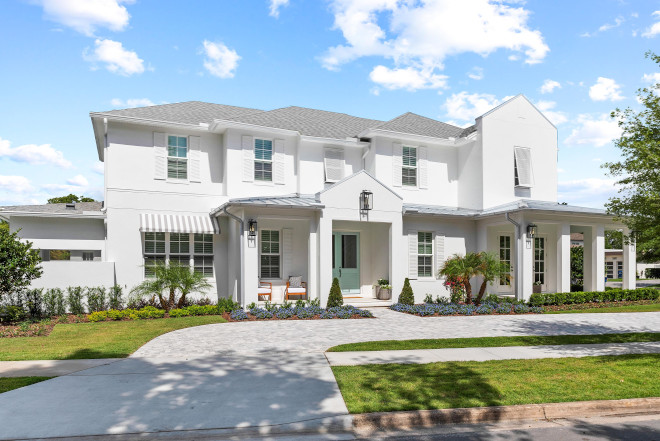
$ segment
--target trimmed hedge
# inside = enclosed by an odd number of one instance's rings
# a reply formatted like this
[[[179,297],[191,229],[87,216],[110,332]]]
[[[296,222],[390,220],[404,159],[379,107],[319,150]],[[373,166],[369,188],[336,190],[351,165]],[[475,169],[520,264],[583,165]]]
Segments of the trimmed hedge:
[[[603,302],[633,301],[642,300],[656,300],[660,298],[660,290],[653,288],[640,288],[635,290],[613,289],[601,292],[597,291],[591,292],[550,293],[535,293],[531,295],[529,302],[530,306],[535,306],[558,305]]]
[[[644,272],[646,278],[653,279],[659,279],[660,277],[660,268],[647,268]]]

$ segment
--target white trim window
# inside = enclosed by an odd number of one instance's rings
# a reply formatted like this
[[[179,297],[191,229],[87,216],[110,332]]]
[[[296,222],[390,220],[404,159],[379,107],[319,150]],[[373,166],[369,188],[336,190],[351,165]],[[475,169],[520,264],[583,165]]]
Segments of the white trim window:
[[[255,181],[269,182],[273,182],[273,141],[266,139],[254,139],[254,177]]]
[[[417,147],[403,146],[402,149],[402,185],[410,187],[417,187]]]
[[[172,135],[167,135],[167,177],[171,179],[180,179],[184,180],[188,179],[188,141],[187,137]]]
[[[607,261],[609,262],[605,262],[605,276],[609,279],[615,278],[614,277],[614,262],[612,261]]]
[[[418,253],[418,278],[428,278],[433,277],[433,232],[418,232],[418,239],[417,243]]]
[[[545,247],[546,245],[544,237],[535,237],[534,240],[534,283],[535,285],[539,284],[544,286],[546,282],[545,277],[546,272],[545,253]]]
[[[144,274],[145,278],[150,278],[155,276],[154,267],[158,264],[164,264],[166,260],[166,242],[165,233],[161,232],[144,232]]]
[[[261,242],[260,253],[260,277],[263,279],[280,279],[281,258],[280,233],[278,230],[260,230],[260,237]]]
[[[500,261],[508,265],[509,271],[507,274],[510,276],[512,267],[511,264],[511,236],[507,235],[500,235],[499,238],[499,253]],[[499,286],[510,286],[510,277],[504,277],[499,280]]]
[[[209,234],[194,233],[194,272],[201,274],[206,277],[213,277],[214,270],[213,259],[213,235]]]

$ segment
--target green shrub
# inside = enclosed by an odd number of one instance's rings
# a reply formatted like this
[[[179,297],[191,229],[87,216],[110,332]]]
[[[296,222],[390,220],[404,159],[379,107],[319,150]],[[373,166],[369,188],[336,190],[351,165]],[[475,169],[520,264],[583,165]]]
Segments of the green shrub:
[[[217,305],[218,313],[221,314],[225,312],[230,313],[240,308],[240,303],[236,302],[229,298],[220,298]]]
[[[398,303],[409,305],[414,305],[414,294],[412,289],[408,278],[406,278],[401,292],[398,299]]]
[[[181,308],[179,309],[173,309],[169,311],[169,317],[172,318],[184,317],[192,315],[188,309],[186,308]]]
[[[97,322],[106,320],[108,316],[107,311],[96,311],[87,315],[88,320],[92,322]]]
[[[40,319],[44,316],[43,305],[43,288],[38,288],[36,289],[30,289],[24,292],[24,307],[27,313],[29,318],[33,320]]]
[[[86,289],[87,293],[87,298],[88,310],[91,312],[103,311],[106,310],[106,287],[93,287]]]
[[[0,306],[0,323],[7,324],[11,323],[15,323],[25,319],[26,315],[24,309],[18,306],[14,305],[6,305],[4,306]]]
[[[123,288],[119,285],[114,285],[109,289],[108,294],[108,308],[118,310],[123,308]]]
[[[50,317],[62,315],[66,314],[66,308],[64,295],[61,289],[57,288],[52,288],[45,291],[43,295],[44,314],[46,317]]]
[[[158,318],[163,318],[165,314],[165,309],[158,309],[154,307],[150,306],[145,306],[145,307],[137,311],[136,312],[137,317],[141,319]]]
[[[338,278],[335,277],[333,280],[328,299],[326,307],[327,308],[343,306],[343,298],[340,287]]]
[[[123,319],[123,318],[128,316],[128,313],[124,310],[110,309],[112,310],[107,311],[107,317],[112,320],[117,321]]]
[[[653,288],[640,288],[634,290],[612,289],[601,292],[596,291],[588,292],[554,293],[543,294],[539,293],[535,293],[530,296],[529,303],[532,306],[558,305],[590,303],[595,302],[599,303],[606,302],[636,301],[641,300],[657,300],[660,296],[660,291]]]
[[[85,312],[83,304],[83,287],[67,287],[67,301],[70,314],[84,314]]]

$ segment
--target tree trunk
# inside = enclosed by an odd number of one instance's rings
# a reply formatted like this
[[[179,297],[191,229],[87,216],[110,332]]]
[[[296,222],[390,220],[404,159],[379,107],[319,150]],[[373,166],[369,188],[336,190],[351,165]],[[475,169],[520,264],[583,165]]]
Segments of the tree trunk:
[[[177,307],[177,308],[181,308],[184,307],[185,302],[186,298],[186,294],[184,293],[183,292],[178,302]]]
[[[478,305],[480,304],[483,297],[485,293],[487,286],[487,281],[484,280],[481,285],[477,298],[475,300],[475,304]]]
[[[464,283],[464,285],[466,292],[466,304],[471,304],[472,302],[472,289],[471,284],[469,281],[466,283]]]

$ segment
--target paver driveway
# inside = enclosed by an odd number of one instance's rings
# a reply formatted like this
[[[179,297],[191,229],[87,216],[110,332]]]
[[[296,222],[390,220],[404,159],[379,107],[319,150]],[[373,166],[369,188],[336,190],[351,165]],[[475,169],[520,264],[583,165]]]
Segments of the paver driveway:
[[[0,437],[5,439],[225,428],[260,426],[262,433],[273,432],[280,425],[293,424],[317,427],[346,424],[349,420],[345,406],[323,353],[327,348],[337,344],[367,340],[514,335],[588,334],[598,333],[660,331],[660,313],[537,315],[421,318],[385,310],[376,310],[377,319],[312,321],[276,321],[218,324],[180,330],[158,337],[141,348],[128,359],[47,381],[0,395]]]

